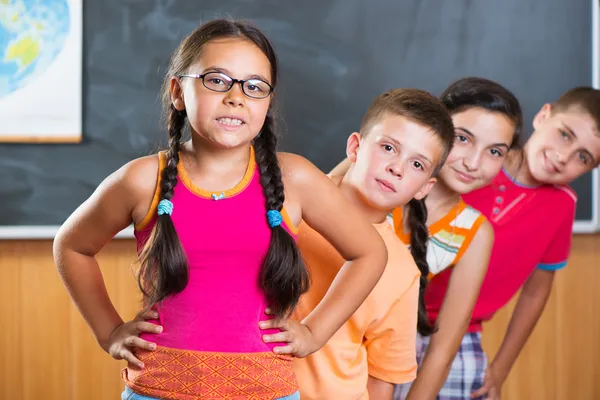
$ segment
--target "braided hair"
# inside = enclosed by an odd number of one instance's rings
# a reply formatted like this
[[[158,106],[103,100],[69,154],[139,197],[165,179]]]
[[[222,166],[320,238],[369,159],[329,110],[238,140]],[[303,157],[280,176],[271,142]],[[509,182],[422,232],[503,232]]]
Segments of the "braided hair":
[[[277,75],[277,59],[271,44],[259,29],[247,22],[227,19],[219,19],[206,22],[185,38],[173,55],[163,85],[163,101],[166,111],[170,146],[166,152],[166,165],[162,172],[160,184],[160,200],[171,200],[177,183],[177,171],[182,134],[187,118],[185,110],[178,110],[172,104],[169,87],[171,77],[185,73],[201,54],[203,46],[211,40],[226,38],[238,38],[251,41],[260,48],[270,61],[272,76],[272,86],[275,87]],[[188,284],[188,263],[170,215],[164,213],[158,217],[149,239],[140,256],[140,272],[138,276],[138,283],[145,297],[147,308],[169,296],[181,292]],[[280,317],[290,315],[302,294],[308,290],[309,276],[293,237],[280,225],[274,225],[272,231],[269,248],[261,270],[259,282],[274,314]],[[260,173],[267,210],[279,213],[282,209],[285,197],[281,171],[276,151],[275,118],[269,108],[263,127],[253,142],[256,160]]]

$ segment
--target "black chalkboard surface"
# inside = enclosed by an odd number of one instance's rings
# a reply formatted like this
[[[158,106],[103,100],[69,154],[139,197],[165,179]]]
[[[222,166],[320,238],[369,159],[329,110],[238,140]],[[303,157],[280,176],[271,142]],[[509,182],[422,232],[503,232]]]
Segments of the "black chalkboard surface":
[[[544,103],[555,99],[570,87],[592,84],[592,3],[588,0],[456,0],[452,1],[426,0],[330,0],[291,2],[262,0],[244,1],[105,0],[84,2],[83,114],[83,142],[79,144],[0,144],[0,222],[6,237],[11,227],[45,226],[54,227],[61,224],[72,211],[91,194],[101,180],[132,158],[155,152],[165,141],[166,134],[160,123],[159,87],[171,53],[183,37],[205,20],[226,15],[251,19],[272,39],[281,62],[281,79],[277,94],[285,125],[281,149],[302,154],[324,170],[328,170],[344,157],[346,137],[356,129],[367,106],[379,92],[396,87],[417,87],[439,94],[452,80],[469,75],[483,76],[500,82],[515,92],[522,102],[528,122]],[[579,196],[578,222],[592,219],[592,177],[590,173],[572,184]]]

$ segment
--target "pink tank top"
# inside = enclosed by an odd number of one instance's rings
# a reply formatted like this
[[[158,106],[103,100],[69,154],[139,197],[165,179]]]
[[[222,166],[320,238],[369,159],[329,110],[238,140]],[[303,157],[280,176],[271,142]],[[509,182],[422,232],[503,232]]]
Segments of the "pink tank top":
[[[265,344],[261,335],[278,331],[259,329],[258,322],[270,318],[265,313],[267,302],[259,283],[259,274],[269,246],[272,231],[267,222],[265,199],[252,148],[250,161],[245,175],[241,182],[233,188],[221,193],[212,193],[195,187],[187,175],[181,162],[178,167],[178,182],[174,189],[172,220],[188,259],[189,279],[187,286],[182,292],[168,297],[158,306],[159,318],[156,322],[163,326],[162,334],[142,334],[141,337],[164,347],[199,351],[252,353],[270,351],[277,343]],[[154,201],[146,218],[136,227],[135,234],[139,250],[143,247],[154,225],[159,194],[158,184]],[[296,231],[286,212],[282,210],[286,229],[295,235]],[[164,155],[160,154],[159,178],[164,164]]]

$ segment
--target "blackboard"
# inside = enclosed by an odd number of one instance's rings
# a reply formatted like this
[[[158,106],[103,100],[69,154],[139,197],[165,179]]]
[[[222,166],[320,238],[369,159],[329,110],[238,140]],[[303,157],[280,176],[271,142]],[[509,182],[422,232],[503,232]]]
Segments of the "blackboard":
[[[473,74],[496,80],[515,92],[524,106],[528,131],[533,116],[544,103],[552,100],[571,87],[592,84],[592,2],[588,0],[449,0],[328,0],[292,2],[262,0],[244,1],[104,0],[84,2],[83,113],[83,142],[79,144],[0,144],[0,227],[33,226],[54,227],[61,224],[78,205],[85,200],[105,177],[132,158],[154,152],[165,143],[166,133],[160,122],[159,87],[171,53],[182,38],[202,22],[215,17],[230,16],[251,19],[272,39],[281,62],[281,80],[276,95],[285,121],[281,149],[302,154],[326,172],[344,157],[346,137],[358,128],[363,112],[378,93],[394,87],[417,87],[439,94],[452,80]],[[592,175],[588,174],[572,184],[580,197],[576,220],[585,222],[592,218]]]

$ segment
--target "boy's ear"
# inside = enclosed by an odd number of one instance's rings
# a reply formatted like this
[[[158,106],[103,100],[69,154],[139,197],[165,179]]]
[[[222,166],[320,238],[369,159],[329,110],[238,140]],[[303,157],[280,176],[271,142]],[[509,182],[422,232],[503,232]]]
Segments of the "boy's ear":
[[[185,108],[185,104],[183,98],[183,92],[180,79],[176,77],[172,77],[170,80],[170,92],[172,104],[178,111],[183,111]]]
[[[361,137],[359,133],[357,132],[353,132],[349,137],[347,141],[347,146],[346,153],[349,160],[353,163],[355,163],[357,158],[357,154],[360,147]]]
[[[422,200],[430,191],[437,180],[435,177],[431,177],[419,190],[413,197],[417,200]]]
[[[538,128],[539,125],[549,118],[552,114],[552,105],[547,103],[542,106],[542,107],[535,116],[533,120],[533,126],[534,130]]]

